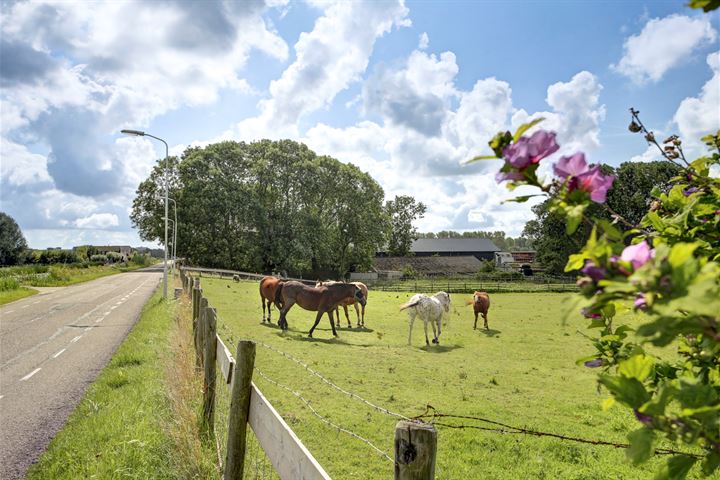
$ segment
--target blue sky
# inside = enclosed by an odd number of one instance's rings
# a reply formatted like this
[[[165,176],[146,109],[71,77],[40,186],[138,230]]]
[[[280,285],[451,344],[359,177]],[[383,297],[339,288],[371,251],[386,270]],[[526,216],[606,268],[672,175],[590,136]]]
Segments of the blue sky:
[[[314,151],[356,164],[382,184],[388,198],[398,194],[410,194],[428,206],[428,214],[416,224],[422,231],[496,229],[517,236],[531,216],[530,205],[502,204],[509,195],[494,179],[497,162],[462,167],[461,162],[486,150],[486,142],[497,130],[514,128],[528,119],[545,116],[543,127],[557,131],[562,148],[554,158],[583,149],[592,162],[646,161],[657,157],[642,139],[627,132],[630,105],[640,110],[642,119],[659,134],[680,133],[690,154],[701,152],[697,137],[720,128],[720,67],[718,15],[688,9],[682,1],[591,1],[363,2],[307,1],[191,2],[178,0],[163,2],[71,2],[2,2],[1,103],[2,107],[0,209],[15,218],[33,248],[105,243],[141,245],[128,217],[135,190],[163,151],[159,143],[117,135],[121,128],[140,128],[167,140],[174,154],[188,147],[228,139],[290,138],[307,143]]]

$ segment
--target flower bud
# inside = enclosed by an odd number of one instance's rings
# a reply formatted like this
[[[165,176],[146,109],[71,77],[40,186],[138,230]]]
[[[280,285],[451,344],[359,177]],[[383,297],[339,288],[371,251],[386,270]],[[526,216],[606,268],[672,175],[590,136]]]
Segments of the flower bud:
[[[636,133],[641,131],[641,128],[633,119],[628,127],[628,128],[630,132]]]

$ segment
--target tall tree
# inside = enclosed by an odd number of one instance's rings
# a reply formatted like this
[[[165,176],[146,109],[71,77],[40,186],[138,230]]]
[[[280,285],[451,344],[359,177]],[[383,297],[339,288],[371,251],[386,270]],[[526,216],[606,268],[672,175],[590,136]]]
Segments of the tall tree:
[[[679,169],[668,162],[656,162],[642,163],[626,162],[616,169],[607,166],[603,167],[604,173],[613,173],[617,178],[608,193],[606,204],[612,211],[621,216],[622,220],[617,222],[617,226],[626,231],[629,227],[624,221],[635,226],[646,213],[650,200],[650,192],[654,186],[662,187],[667,185],[671,179],[679,173]],[[526,223],[522,235],[529,238],[537,252],[537,259],[549,273],[562,274],[569,255],[578,252],[585,243],[590,233],[589,225],[581,225],[573,235],[567,236],[565,229],[565,219],[557,213],[553,213],[548,210],[549,202],[547,201],[533,207],[536,218]],[[586,215],[615,221],[610,211],[604,209],[598,204],[591,204]]]
[[[178,253],[197,264],[266,272],[284,270],[293,273],[323,270],[342,275],[355,265],[368,266],[383,240],[385,218],[382,209],[383,190],[368,174],[330,157],[319,157],[303,144],[288,140],[278,141],[263,140],[251,143],[226,142],[186,150],[180,159],[171,159],[170,195],[178,201]],[[145,240],[159,239],[162,231],[162,170],[159,165],[138,189],[131,218]]]
[[[392,200],[386,201],[385,210],[390,221],[388,240],[388,253],[392,256],[407,256],[410,252],[413,240],[418,239],[417,230],[413,225],[414,221],[423,217],[427,207],[422,202],[416,202],[414,198],[410,196],[397,196]]]
[[[19,226],[13,218],[3,212],[0,212],[0,265],[5,266],[14,265],[23,263],[25,256],[25,251],[28,249],[26,240]]]

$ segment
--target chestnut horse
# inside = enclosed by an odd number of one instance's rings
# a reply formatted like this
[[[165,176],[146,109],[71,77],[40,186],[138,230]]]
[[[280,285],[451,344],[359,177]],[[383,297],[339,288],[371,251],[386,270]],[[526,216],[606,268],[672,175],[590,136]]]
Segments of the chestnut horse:
[[[469,305],[472,304],[473,306],[475,320],[474,325],[474,329],[477,329],[478,314],[481,314],[484,320],[484,327],[487,331],[489,329],[488,324],[488,318],[487,316],[490,305],[490,299],[488,294],[484,292],[475,291],[474,293],[473,300],[465,302]]]
[[[349,321],[348,306],[353,305],[355,309],[357,318],[357,327],[364,327],[365,303],[358,308],[358,302],[356,302],[354,298],[348,298],[340,303],[336,308],[335,313],[336,317],[335,319],[337,327],[340,327],[340,323],[339,306],[343,307],[348,325],[348,328],[353,328],[350,319]],[[361,290],[366,301],[368,298],[368,289],[366,285],[361,282],[351,282],[351,284],[355,285]],[[342,283],[344,282],[330,281],[323,281],[317,280],[315,287],[330,285],[336,283]]]
[[[338,283],[326,286],[311,287],[297,281],[281,282],[276,292],[275,303],[280,310],[280,318],[277,324],[284,330],[288,329],[286,314],[295,303],[299,304],[303,309],[318,312],[314,323],[307,336],[311,337],[323,314],[327,313],[331,324],[333,335],[337,336],[332,314],[338,304],[348,298],[352,298],[364,306],[366,302],[363,293],[355,284]]]
[[[266,319],[265,318],[266,302],[267,304],[267,322],[271,324],[271,306],[275,299],[276,290],[282,281],[273,276],[266,276],[261,279],[259,289],[263,313],[262,322],[264,323]]]

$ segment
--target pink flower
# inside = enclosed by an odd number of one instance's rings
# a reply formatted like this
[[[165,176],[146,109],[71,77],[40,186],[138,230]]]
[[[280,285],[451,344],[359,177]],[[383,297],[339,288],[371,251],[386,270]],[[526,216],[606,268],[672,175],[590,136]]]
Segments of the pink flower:
[[[645,310],[647,307],[647,301],[644,295],[642,294],[638,294],[634,302],[634,308],[636,309]]]
[[[556,135],[554,132],[550,132],[543,130],[539,130],[530,137],[522,136],[515,142],[507,146],[503,151],[503,156],[510,165],[517,169],[522,170],[532,164],[537,164],[542,159],[550,155],[559,149],[555,139]]]
[[[498,172],[495,177],[498,183],[508,180],[512,181],[521,180],[525,178],[522,172],[514,170],[509,172]]]
[[[588,167],[586,162],[584,153],[579,152],[570,157],[563,156],[559,160],[553,167],[554,173],[559,177],[567,178],[568,177],[576,177],[588,171]]]
[[[589,193],[591,200],[597,203],[605,203],[607,191],[612,187],[615,177],[611,175],[603,175],[600,170],[599,166],[592,167],[586,172],[577,177],[578,184],[578,188]]]
[[[559,177],[569,179],[568,184],[568,190],[571,192],[578,189],[589,193],[591,200],[597,203],[605,203],[607,191],[611,188],[615,177],[611,175],[603,175],[599,166],[588,167],[584,154],[585,153],[579,152],[569,157],[561,157],[559,161],[553,167],[554,173]]]
[[[621,254],[621,258],[623,261],[630,262],[635,270],[641,267],[651,259],[655,250],[651,250],[645,239],[643,241],[637,244],[626,247]]]

